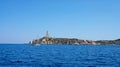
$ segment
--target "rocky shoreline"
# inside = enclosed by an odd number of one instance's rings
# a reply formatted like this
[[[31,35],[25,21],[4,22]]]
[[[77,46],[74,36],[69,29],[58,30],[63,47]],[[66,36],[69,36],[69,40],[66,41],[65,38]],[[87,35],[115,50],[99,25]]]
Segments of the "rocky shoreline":
[[[73,38],[53,38],[48,35],[48,34],[47,32],[46,36],[42,37],[42,38],[30,41],[29,40],[29,44],[35,45],[38,44],[64,44],[62,45],[67,44],[71,45],[70,44],[78,45],[82,44],[91,45],[106,45],[110,44],[115,45],[113,44],[120,45],[120,39],[114,40],[99,40],[95,41],[89,40],[85,40]]]
[[[116,45],[120,45],[120,39],[115,39],[117,40],[98,40],[94,42],[97,44],[105,45],[109,44]]]
[[[42,38],[37,40],[33,40],[28,43],[31,44],[77,44],[75,45],[84,44],[97,44],[93,41],[89,40],[84,40],[76,39],[62,38],[48,38],[44,37]]]

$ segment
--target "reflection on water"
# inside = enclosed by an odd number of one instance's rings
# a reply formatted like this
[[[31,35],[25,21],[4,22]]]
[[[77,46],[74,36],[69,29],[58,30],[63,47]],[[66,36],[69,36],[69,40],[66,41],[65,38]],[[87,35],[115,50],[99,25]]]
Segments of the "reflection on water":
[[[97,66],[104,67],[108,66],[107,67],[111,66],[114,67],[119,67],[120,65],[120,46],[103,46],[81,45],[80,46],[76,45],[49,45],[33,46],[25,44],[0,44],[0,66],[4,67],[5,66],[9,67],[13,66],[20,67],[31,67],[29,66],[42,67],[44,66],[49,67],[84,67],[82,66],[88,67],[92,67]]]

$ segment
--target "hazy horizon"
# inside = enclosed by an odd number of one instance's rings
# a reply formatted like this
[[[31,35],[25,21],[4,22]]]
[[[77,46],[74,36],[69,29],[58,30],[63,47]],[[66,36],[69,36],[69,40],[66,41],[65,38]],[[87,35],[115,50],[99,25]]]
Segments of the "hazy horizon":
[[[46,31],[49,31],[49,33],[52,37],[71,38],[85,39],[92,40],[110,40],[119,39],[120,37],[120,30],[119,32],[120,26],[120,4],[120,0],[1,0],[0,3],[0,43],[25,43],[33,39],[35,39],[43,37],[46,33]]]

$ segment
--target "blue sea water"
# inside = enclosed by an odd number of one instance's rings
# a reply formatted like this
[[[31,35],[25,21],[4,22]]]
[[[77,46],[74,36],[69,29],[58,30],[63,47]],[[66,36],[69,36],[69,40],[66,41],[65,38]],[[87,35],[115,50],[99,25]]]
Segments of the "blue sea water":
[[[90,45],[58,45],[46,45],[34,46],[27,44],[0,44],[0,67],[120,67],[120,46],[116,45],[115,46],[111,45],[107,46],[101,45],[96,46]]]

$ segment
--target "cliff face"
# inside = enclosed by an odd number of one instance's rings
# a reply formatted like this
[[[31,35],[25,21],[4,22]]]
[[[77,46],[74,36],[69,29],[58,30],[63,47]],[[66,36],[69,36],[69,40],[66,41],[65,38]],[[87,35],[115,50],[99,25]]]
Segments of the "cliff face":
[[[48,37],[44,37],[42,38],[37,40],[33,40],[28,43],[31,44],[77,44],[75,45],[84,44],[96,44],[94,41],[86,40],[75,39],[63,38],[54,38]]]

